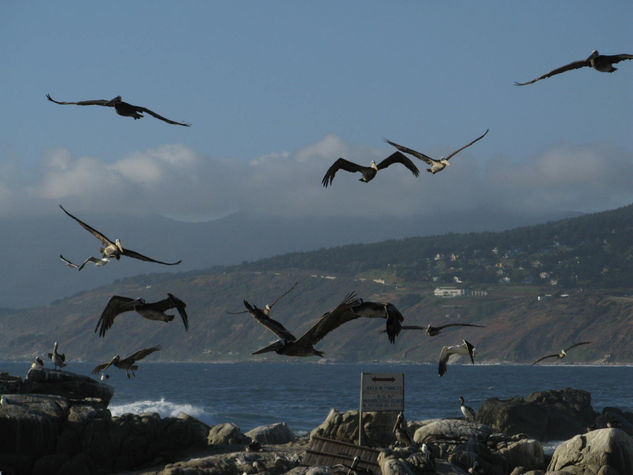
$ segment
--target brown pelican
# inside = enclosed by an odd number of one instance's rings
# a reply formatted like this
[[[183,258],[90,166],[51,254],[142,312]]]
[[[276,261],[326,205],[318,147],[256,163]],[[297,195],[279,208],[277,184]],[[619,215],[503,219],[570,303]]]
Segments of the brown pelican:
[[[444,346],[442,347],[439,359],[438,372],[440,376],[444,375],[447,369],[447,364],[449,359],[452,354],[469,355],[471,360],[472,364],[474,364],[474,357],[475,347],[470,343],[464,339],[462,344],[458,345],[448,346]]]
[[[188,330],[188,318],[185,310],[186,304],[169,292],[168,297],[162,300],[151,303],[146,303],[144,299],[140,298],[134,299],[115,295],[110,298],[98,321],[95,331],[99,333],[99,336],[104,337],[107,330],[112,327],[115,318],[122,313],[134,311],[146,319],[168,322],[174,320],[174,315],[165,313],[168,309],[176,308],[184,324],[185,330]]]
[[[48,353],[48,356],[52,361],[54,365],[55,369],[60,368],[66,366],[65,363],[65,354],[62,354],[58,353],[58,342],[54,341],[54,348],[52,353]]]
[[[269,316],[272,310],[272,307],[293,290],[298,284],[298,282],[296,282],[290,289],[277,298],[274,302],[270,304],[266,304],[263,310],[261,311],[267,316]],[[236,314],[249,313],[248,309],[243,311],[235,312],[228,312],[226,313],[231,314],[235,315]]]
[[[39,370],[44,368],[44,363],[42,359],[38,356],[36,356],[33,361],[30,368],[33,369]]]
[[[429,324],[425,327],[423,326],[409,325],[411,326],[403,325],[402,328],[404,330],[424,330],[428,336],[436,336],[440,334],[441,330],[445,328],[457,326],[464,327],[475,327],[484,328],[484,326],[475,324],[463,323],[451,323],[435,327]]]
[[[175,265],[180,264],[181,260],[174,262],[165,262],[153,259],[143,255],[130,249],[123,248],[123,247],[119,239],[111,240],[101,233],[76,217],[63,208],[61,204],[58,206],[69,216],[80,224],[85,229],[95,236],[104,245],[99,249],[104,258],[115,258],[119,260],[121,256],[125,256],[145,261],[157,263],[165,265]],[[87,262],[91,261],[93,262],[99,259],[93,257],[89,258],[82,264],[81,268]],[[71,262],[62,257],[64,261],[74,266]]]
[[[160,345],[139,350],[125,358],[122,360],[118,354],[109,362],[103,363],[98,365],[92,370],[92,374],[97,374],[105,370],[112,365],[113,365],[120,369],[124,369],[129,380],[130,374],[135,377],[135,372],[139,367],[133,363],[142,359],[152,353],[161,349]]]
[[[129,117],[133,117],[135,120],[143,118],[143,113],[148,113],[156,118],[171,124],[189,127],[191,124],[173,121],[162,116],[144,107],[132,105],[123,101],[121,96],[117,96],[110,100],[90,100],[74,102],[63,102],[54,100],[48,93],[46,96],[48,100],[60,105],[79,105],[83,106],[90,105],[97,105],[101,106],[114,107],[118,115]]]
[[[464,403],[464,399],[461,395],[459,398],[460,402],[460,409],[462,413],[467,421],[475,421],[475,416],[476,418],[475,411],[470,407],[465,405]]]
[[[351,311],[360,317],[373,318],[386,318],[386,327],[385,331],[388,335],[389,341],[393,343],[400,332],[402,327],[401,323],[404,321],[404,318],[399,310],[391,303],[375,302],[367,302],[359,298],[357,304],[352,305]]]
[[[340,169],[350,172],[360,172],[362,176],[359,181],[367,183],[375,177],[378,171],[383,169],[395,163],[400,163],[407,167],[415,176],[419,176],[419,170],[409,158],[399,152],[395,152],[378,164],[372,160],[369,167],[362,166],[347,160],[343,158],[339,158],[327,171],[322,181],[323,186],[327,187],[332,184],[334,178],[336,173]]]
[[[85,265],[89,262],[92,262],[98,267],[105,265],[110,262],[110,259],[105,257],[101,258],[97,258],[92,256],[89,257],[80,265],[75,264],[70,261],[60,254],[59,256],[62,261],[69,267],[78,269],[78,271],[82,270]]]
[[[258,354],[274,351],[279,354],[290,356],[324,356],[323,352],[315,349],[314,345],[330,332],[346,322],[364,316],[371,316],[366,312],[362,315],[353,311],[354,308],[363,304],[362,299],[357,299],[354,291],[345,296],[344,300],[333,310],[324,314],[315,325],[306,332],[298,339],[286,329],[283,325],[267,316],[263,310],[244,300],[244,304],[248,311],[256,320],[278,336],[281,339],[253,353]],[[373,317],[380,317],[390,319],[397,318],[392,314],[386,314],[384,307],[382,313]],[[394,323],[387,322],[388,328],[395,327]]]
[[[565,357],[566,356],[568,351],[576,347],[582,345],[589,344],[592,342],[588,341],[582,341],[584,342],[579,342],[572,345],[567,348],[563,349],[561,349],[559,353],[553,354],[551,354],[543,356],[532,363],[532,365],[534,365],[545,359],[550,358],[557,358],[561,359]]]
[[[432,166],[426,170],[434,175],[445,168],[445,167],[450,165],[449,160],[456,154],[480,140],[488,133],[489,129],[487,129],[483,134],[474,140],[453,152],[446,157],[443,157],[438,160],[430,157],[422,153],[387,140],[385,141],[402,152],[410,154]]]
[[[399,412],[392,432],[394,433],[397,442],[399,446],[409,447],[413,445],[411,438],[408,432],[407,425],[402,412]]]
[[[607,55],[600,55],[597,50],[593,50],[589,57],[583,60],[575,61],[561,67],[555,69],[539,77],[530,81],[521,83],[517,82],[513,83],[517,86],[522,86],[534,83],[538,81],[567,71],[584,67],[590,67],[601,72],[613,72],[618,69],[612,65],[621,61],[633,59],[633,55],[629,54]]]

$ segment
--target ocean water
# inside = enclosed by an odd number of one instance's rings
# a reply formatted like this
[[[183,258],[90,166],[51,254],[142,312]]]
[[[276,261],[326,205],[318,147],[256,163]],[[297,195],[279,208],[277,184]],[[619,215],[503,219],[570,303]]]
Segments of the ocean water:
[[[359,405],[361,372],[378,373],[403,373],[405,382],[405,414],[408,421],[445,417],[461,417],[458,397],[464,396],[466,404],[476,409],[486,399],[491,397],[506,398],[526,395],[535,391],[570,387],[591,392],[593,409],[599,411],[608,405],[633,412],[633,366],[583,366],[561,365],[523,366],[449,364],[447,374],[439,378],[436,364],[346,363],[315,363],[302,361],[294,363],[253,362],[231,363],[162,363],[140,362],[136,378],[126,379],[124,371],[116,369],[109,371],[110,377],[106,382],[115,388],[115,394],[110,404],[112,414],[158,412],[164,417],[187,413],[211,425],[226,422],[234,422],[244,432],[261,425],[284,421],[296,433],[304,435],[321,423],[332,407],[341,411],[357,409]],[[24,377],[31,363],[0,362],[0,370]],[[65,369],[88,376],[96,363],[70,363]]]

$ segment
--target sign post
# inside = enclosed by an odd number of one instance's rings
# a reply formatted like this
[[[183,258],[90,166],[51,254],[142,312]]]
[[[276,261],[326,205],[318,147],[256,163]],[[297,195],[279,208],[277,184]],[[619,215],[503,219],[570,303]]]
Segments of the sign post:
[[[367,373],[361,372],[361,379],[360,403],[359,418],[359,436],[358,443],[362,446],[362,416],[363,412],[404,412],[404,373],[398,373],[381,374],[377,373]]]

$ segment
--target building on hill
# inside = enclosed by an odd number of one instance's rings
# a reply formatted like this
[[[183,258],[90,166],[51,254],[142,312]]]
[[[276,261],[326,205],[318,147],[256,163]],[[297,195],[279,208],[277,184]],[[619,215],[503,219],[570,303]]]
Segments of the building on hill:
[[[449,286],[444,286],[442,287],[438,287],[434,289],[434,296],[438,297],[447,298],[452,298],[466,296],[486,296],[488,291],[477,289],[468,289],[460,288]]]

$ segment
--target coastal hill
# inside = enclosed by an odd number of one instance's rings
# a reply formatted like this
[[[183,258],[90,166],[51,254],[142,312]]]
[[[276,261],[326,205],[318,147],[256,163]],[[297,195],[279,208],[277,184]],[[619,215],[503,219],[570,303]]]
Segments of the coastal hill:
[[[365,300],[392,302],[403,312],[407,324],[419,325],[464,322],[479,323],[487,328],[451,329],[432,339],[420,331],[403,332],[393,346],[386,339],[383,320],[358,319],[328,334],[317,346],[329,361],[405,361],[436,362],[442,345],[459,344],[464,337],[477,346],[477,361],[529,363],[536,358],[585,339],[593,343],[571,351],[566,363],[633,363],[629,349],[633,343],[633,299],[630,295],[633,276],[633,205],[619,209],[496,233],[450,234],[330,248],[309,252],[293,253],[233,266],[186,272],[145,274],[127,278],[36,308],[17,311],[0,311],[0,359],[31,359],[34,354],[46,354],[56,339],[68,358],[93,361],[110,359],[114,354],[126,355],[144,346],[162,344],[163,350],[151,359],[209,361],[281,359],[277,354],[251,356],[253,352],[276,338],[247,314],[231,315],[226,312],[243,310],[242,299],[261,306],[273,301],[298,281],[298,287],[275,306],[272,315],[298,337],[353,289]],[[121,315],[103,339],[93,333],[99,316],[111,295],[142,297],[149,301],[163,299],[169,291],[187,302],[191,330],[186,333],[178,317],[172,323],[150,322],[132,313]],[[444,292],[464,294],[450,298],[434,295],[444,287],[452,287]],[[91,267],[81,272],[99,272]]]

